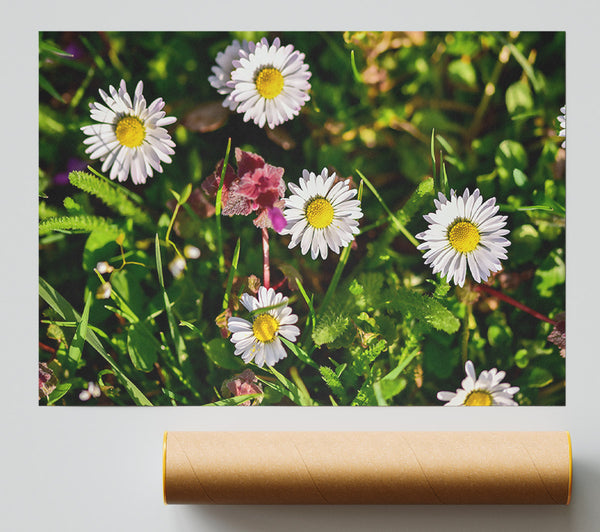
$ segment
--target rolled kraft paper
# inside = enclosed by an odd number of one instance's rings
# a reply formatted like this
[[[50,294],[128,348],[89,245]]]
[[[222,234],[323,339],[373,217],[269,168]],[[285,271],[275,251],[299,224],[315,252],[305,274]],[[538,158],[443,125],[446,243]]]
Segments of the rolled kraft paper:
[[[568,432],[167,432],[164,439],[163,470],[165,503],[220,504],[569,504],[571,488],[571,455],[570,438]]]

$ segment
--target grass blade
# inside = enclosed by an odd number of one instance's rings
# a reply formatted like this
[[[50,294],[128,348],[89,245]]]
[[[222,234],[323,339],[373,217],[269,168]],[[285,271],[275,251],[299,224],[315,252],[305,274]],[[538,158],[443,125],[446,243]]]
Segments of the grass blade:
[[[246,401],[255,399],[264,395],[260,393],[255,393],[253,394],[247,394],[220,400],[210,403],[203,405],[204,406],[233,406],[238,405]]]
[[[298,359],[303,362],[317,369],[319,368],[318,364],[314,362],[306,352],[301,348],[292,342],[280,336],[279,338]]]
[[[86,340],[107,362],[113,370],[117,378],[137,405],[148,406],[152,406],[152,404],[124,373],[105,350],[95,333],[88,329],[86,333]],[[69,303],[50,285],[43,278],[39,277],[39,290],[40,296],[47,303],[66,321],[80,321],[81,317]]]
[[[76,330],[71,344],[67,356],[69,368],[74,374],[78,364],[81,359],[83,347],[86,338],[89,314],[92,301],[92,293],[89,292],[82,315]]]
[[[397,230],[403,233],[406,238],[416,247],[420,244],[418,242],[415,238],[404,226],[392,212],[382,198],[372,183],[358,170],[356,171],[360,177],[371,191],[376,198],[380,203],[388,215],[388,216]]]
[[[177,323],[174,316],[169,298],[164,285],[164,280],[162,268],[162,263],[159,240],[158,234],[155,235],[155,246],[156,262],[159,282],[163,295],[164,306],[166,311],[170,334],[177,353],[179,363],[182,367],[189,364],[189,359],[184,341],[178,330]]]
[[[229,273],[227,281],[226,289],[223,300],[222,307],[223,310],[227,309],[229,302],[230,295],[233,283],[234,276],[237,271],[239,259],[241,242],[241,238],[238,238],[234,252],[232,262],[232,266]]]
[[[222,189],[224,184],[224,180],[229,159],[231,146],[231,138],[229,138],[223,163],[219,185],[216,197],[215,208],[215,213],[217,225],[217,245],[218,255],[219,273],[224,276],[225,266],[223,250],[222,222],[221,217],[222,204],[221,200],[222,194]]]
[[[354,50],[352,50],[350,60],[351,58],[351,64],[353,75],[355,79],[358,83],[363,83],[363,81],[362,77],[357,68],[355,60],[355,55]]]

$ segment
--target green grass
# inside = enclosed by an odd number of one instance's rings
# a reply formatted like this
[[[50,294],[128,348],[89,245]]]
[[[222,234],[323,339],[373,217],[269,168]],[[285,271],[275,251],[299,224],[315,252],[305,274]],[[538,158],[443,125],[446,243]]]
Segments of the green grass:
[[[243,35],[234,33],[153,32],[59,33],[43,31],[40,35],[39,148],[40,184],[40,360],[53,370],[57,387],[40,404],[75,405],[90,380],[99,383],[103,395],[87,404],[120,405],[238,405],[249,399],[261,405],[441,405],[436,392],[459,389],[467,359],[480,371],[495,367],[507,373],[505,381],[521,388],[514,398],[520,405],[559,405],[565,403],[565,360],[548,338],[565,307],[565,161],[556,118],[565,102],[565,32],[450,32],[446,33],[300,32]],[[243,292],[255,293],[263,274],[262,237],[251,216],[222,216],[222,180],[215,199],[202,196],[201,184],[236,147],[259,154],[270,165],[284,168],[284,182],[297,182],[304,168],[319,174],[324,166],[345,180],[352,175],[364,215],[354,243],[322,261],[288,248],[289,238],[269,231],[271,285],[288,297],[301,333],[296,342],[283,341],[288,356],[270,368],[243,363],[227,335],[227,317],[255,318],[239,302]],[[292,45],[303,53],[312,73],[310,98],[297,117],[271,132],[243,120],[241,114],[221,110],[222,96],[207,82],[217,54],[234,39],[264,37]],[[508,220],[510,246],[501,273],[490,278],[488,291],[469,280],[462,289],[434,275],[424,263],[416,235],[428,228],[423,216],[433,211],[436,194],[467,189],[495,199]],[[125,78],[130,94],[141,79],[147,103],[163,97],[167,115],[178,119],[167,128],[176,145],[173,161],[142,185],[108,180],[99,160],[88,160],[80,128],[91,123],[88,104]],[[224,384],[250,367],[264,393],[231,397]],[[71,173],[68,183],[53,178],[68,169],[70,158],[83,161],[89,169]],[[200,258],[185,257],[185,270],[175,273],[173,260],[184,258],[187,245],[200,249]],[[113,289],[109,300],[98,298],[97,291],[107,281]],[[105,260],[113,269],[101,275],[93,269]],[[495,298],[493,289],[508,296]]]

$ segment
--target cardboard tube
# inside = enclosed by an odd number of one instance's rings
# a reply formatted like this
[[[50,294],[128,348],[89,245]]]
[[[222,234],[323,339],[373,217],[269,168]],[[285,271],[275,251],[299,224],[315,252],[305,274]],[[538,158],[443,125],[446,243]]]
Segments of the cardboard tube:
[[[164,437],[163,480],[165,504],[196,504],[569,504],[572,470],[571,446],[569,432],[167,432]]]

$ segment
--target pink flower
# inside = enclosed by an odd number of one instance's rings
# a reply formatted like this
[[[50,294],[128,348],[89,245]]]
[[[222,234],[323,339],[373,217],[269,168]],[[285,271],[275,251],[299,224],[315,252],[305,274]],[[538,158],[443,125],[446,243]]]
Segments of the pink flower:
[[[229,164],[225,171],[221,197],[223,208],[222,213],[227,216],[240,215],[247,215],[257,211],[257,217],[253,222],[258,227],[270,227],[279,232],[283,230],[286,225],[281,209],[283,205],[281,199],[285,192],[285,184],[282,178],[284,172],[283,168],[273,166],[265,162],[259,155],[236,148],[235,155],[237,166],[237,174]],[[206,193],[215,196],[219,186],[223,165],[222,160],[217,166],[214,173],[205,180],[202,186]]]
[[[235,375],[233,379],[225,382],[224,385],[231,394],[231,395],[235,397],[250,394],[263,393],[263,389],[259,383],[257,378],[251,369],[245,369],[241,374]],[[251,399],[240,404],[243,406],[250,406],[252,403]],[[262,396],[255,399],[253,404],[259,404],[262,400]]]
[[[39,396],[40,400],[44,395],[47,399],[48,397],[56,387],[58,381],[51,368],[47,364],[43,362],[39,362]]]

